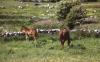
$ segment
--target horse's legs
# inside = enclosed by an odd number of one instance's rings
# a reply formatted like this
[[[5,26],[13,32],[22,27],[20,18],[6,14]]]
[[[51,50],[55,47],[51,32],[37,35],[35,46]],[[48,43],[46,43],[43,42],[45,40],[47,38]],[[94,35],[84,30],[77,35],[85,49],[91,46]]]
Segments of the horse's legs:
[[[71,42],[69,38],[67,43],[68,45],[69,46],[70,46]]]
[[[65,41],[63,40],[61,40],[61,45],[63,49],[64,47],[64,45]]]
[[[36,41],[36,37],[33,35],[32,34],[32,38],[35,42]]]
[[[34,41],[36,41],[36,37],[34,37]]]
[[[28,35],[26,34],[25,33],[26,41],[28,40]]]

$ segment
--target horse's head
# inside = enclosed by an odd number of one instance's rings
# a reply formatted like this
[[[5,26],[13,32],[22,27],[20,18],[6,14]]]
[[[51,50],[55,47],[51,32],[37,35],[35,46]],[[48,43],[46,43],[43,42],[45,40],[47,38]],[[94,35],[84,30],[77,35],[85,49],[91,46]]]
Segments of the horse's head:
[[[69,32],[71,30],[67,27],[63,27],[59,29],[61,30],[59,31],[64,32]]]
[[[21,28],[21,32],[24,32],[28,30],[29,28],[25,26],[22,26]]]

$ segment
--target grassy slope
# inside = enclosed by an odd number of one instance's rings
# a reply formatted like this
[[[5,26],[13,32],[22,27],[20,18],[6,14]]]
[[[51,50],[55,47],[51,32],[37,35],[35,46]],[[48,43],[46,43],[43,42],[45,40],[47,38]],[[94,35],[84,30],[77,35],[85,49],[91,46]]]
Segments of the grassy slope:
[[[49,7],[43,7],[48,5],[48,3],[44,3],[38,6],[35,6],[35,3],[30,2],[26,2],[22,3],[17,1],[12,1],[14,0],[8,1],[9,0],[2,1],[0,0],[0,25],[2,28],[3,26],[5,30],[6,29],[8,31],[19,31],[18,27],[19,29],[20,27],[20,26],[24,25],[23,22],[29,22],[29,17],[32,16],[34,20],[34,16],[35,17],[37,17],[35,19],[42,19],[40,18],[44,19],[48,19],[48,18],[52,19],[53,18],[54,20],[55,16],[54,18],[55,15],[53,16],[48,15],[50,14],[55,14],[55,11],[56,9],[53,8],[54,5],[56,4],[50,3],[50,7],[51,5],[52,7],[51,9],[48,9]],[[22,6],[24,8],[20,9],[22,8],[18,8],[18,6]],[[6,8],[1,8],[4,7]],[[49,12],[46,11],[48,10]],[[12,28],[15,27],[14,29]]]
[[[5,6],[5,9],[0,9],[0,13],[6,15],[12,15],[21,16],[19,15],[24,16],[35,16],[40,18],[41,17],[47,17],[50,12],[51,13],[55,14],[54,13],[54,11],[52,8],[53,11],[49,11],[49,13],[48,12],[45,11],[49,10],[48,7],[43,7],[44,5],[48,5],[48,3],[41,4],[40,6],[35,6],[35,3],[29,2],[24,3],[13,1],[1,1],[0,4],[0,6]],[[18,6],[22,6],[24,8],[20,9],[22,8],[18,8]],[[50,5],[52,6],[54,4],[51,3]],[[45,14],[43,15],[40,14]]]
[[[91,2],[93,3],[89,2],[91,3],[84,3],[81,5],[87,9],[93,10],[92,11],[89,11],[89,13],[94,15],[95,17],[96,15],[99,23],[90,24],[86,24],[82,26],[85,27],[86,27],[90,29],[96,29],[100,29],[100,6],[100,2]],[[93,11],[94,10],[96,10],[96,12],[94,14]],[[92,27],[93,28],[91,28],[91,27]]]
[[[31,2],[26,2],[22,3],[17,1],[10,1],[4,0],[6,1],[0,1],[0,27],[3,27],[5,30],[10,31],[19,31],[22,25],[26,25],[26,24],[31,25],[27,23],[29,22],[29,17],[32,16],[34,20],[35,19],[42,19],[40,18],[45,19],[49,19],[47,18],[53,19],[51,18],[55,19],[55,15],[53,16],[48,15],[51,14],[55,14],[55,10],[53,6],[57,6],[55,4],[51,3],[49,3],[51,8],[50,10],[49,7],[44,7],[48,5],[48,3],[44,3],[37,6],[35,6],[35,3]],[[24,8],[20,9],[22,8],[18,8],[18,6],[22,6]],[[25,24],[23,22],[24,22],[28,22]],[[1,8],[1,7],[5,7],[6,8]],[[47,12],[48,9],[49,12]],[[37,18],[34,18],[35,17]]]
[[[50,13],[46,12],[48,9],[48,7],[43,7],[43,5],[49,5],[47,3],[41,4],[41,8],[40,6],[36,6],[34,5],[35,3],[28,2],[24,3],[21,3],[17,1],[18,2],[14,1],[0,1],[0,6],[5,6],[5,9],[0,8],[0,15],[5,15],[6,16],[3,20],[1,16],[0,18],[0,21],[5,21],[3,22],[8,21],[7,23],[9,24],[8,22],[10,22],[15,21],[17,24],[17,22],[16,21],[29,21],[29,18],[23,18],[19,17],[18,19],[18,16],[27,16],[25,17],[29,16],[28,17],[32,16],[36,16],[38,18],[46,18],[44,17],[49,18],[51,19],[52,17],[54,20],[55,16],[50,16],[48,15],[49,13],[54,14],[55,14],[56,9],[53,8],[49,10],[49,12]],[[100,18],[100,6],[99,2],[97,3],[98,2],[94,3],[84,3],[81,5],[88,9],[93,9],[94,10],[95,9],[96,10],[95,14],[97,17],[99,22],[100,20],[99,16]],[[100,27],[100,23],[96,24],[87,24],[83,25],[83,27],[87,27],[91,29],[91,26],[94,27],[92,29],[99,29]],[[57,6],[55,4],[51,3],[50,2],[50,6]],[[18,6],[23,6],[23,9],[18,8]],[[18,24],[22,24],[20,23],[18,23]],[[6,23],[2,23],[5,24],[6,24]],[[15,25],[17,26],[19,25]],[[43,14],[45,15],[42,15]],[[15,17],[12,17],[13,16]]]

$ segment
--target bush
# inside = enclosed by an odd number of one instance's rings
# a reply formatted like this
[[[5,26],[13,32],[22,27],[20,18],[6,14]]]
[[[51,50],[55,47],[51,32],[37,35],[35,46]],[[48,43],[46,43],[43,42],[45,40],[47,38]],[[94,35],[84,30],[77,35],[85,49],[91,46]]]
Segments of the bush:
[[[82,18],[86,17],[85,12],[83,8],[81,6],[77,5],[78,6],[75,6],[71,9],[66,18],[65,23],[67,19],[68,24],[67,22],[67,26],[68,25],[70,29],[73,29],[78,19],[79,20]]]
[[[71,29],[73,29],[75,25],[76,21],[87,16],[86,15],[84,8],[79,4],[81,4],[79,0],[75,1],[74,2],[72,1],[64,1],[60,2],[60,5],[58,6],[60,6],[58,11],[57,14],[57,19],[60,21],[64,21],[63,25],[66,26],[66,25]]]
[[[60,4],[57,12],[57,18],[58,20],[62,20],[66,19],[66,17],[70,11],[71,8],[76,5],[79,5],[81,3],[79,1],[71,2],[73,1],[67,2],[69,1],[62,1],[58,4]]]

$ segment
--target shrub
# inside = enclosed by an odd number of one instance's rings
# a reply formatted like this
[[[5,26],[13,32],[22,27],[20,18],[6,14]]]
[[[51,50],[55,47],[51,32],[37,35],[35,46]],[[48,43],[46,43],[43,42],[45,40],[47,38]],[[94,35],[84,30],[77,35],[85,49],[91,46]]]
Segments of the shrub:
[[[81,3],[78,1],[74,1],[76,2],[70,1],[71,2],[67,1],[62,1],[58,4],[60,4],[57,12],[57,18],[58,20],[62,20],[66,19],[66,17],[70,11],[71,8],[76,5],[79,5]]]
[[[67,22],[67,24],[70,28],[70,29],[74,28],[75,25],[77,21],[78,20],[82,18],[86,17],[85,11],[84,10],[81,6],[77,5],[78,6],[75,6],[71,9],[66,18],[65,23],[67,19],[68,24]]]
[[[84,8],[79,4],[81,4],[79,0],[75,0],[77,1],[61,1],[59,6],[60,6],[58,11],[57,12],[57,19],[60,21],[64,21],[63,25],[66,26],[66,25],[71,29],[73,29],[75,25],[76,22],[82,18],[86,17],[86,13]]]

